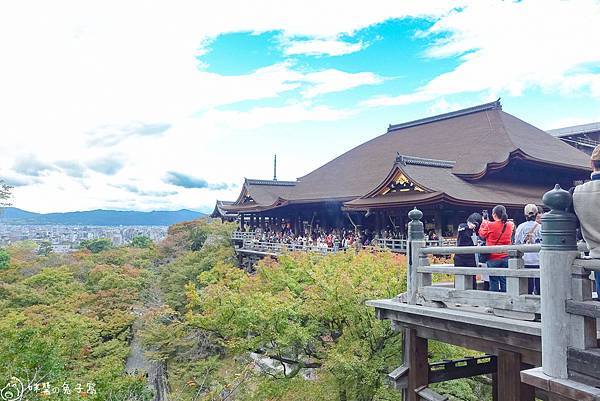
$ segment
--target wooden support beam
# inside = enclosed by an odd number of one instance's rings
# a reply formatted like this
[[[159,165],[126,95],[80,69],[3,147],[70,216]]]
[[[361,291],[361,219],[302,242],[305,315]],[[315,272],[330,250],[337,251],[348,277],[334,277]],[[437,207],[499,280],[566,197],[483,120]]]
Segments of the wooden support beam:
[[[498,376],[497,372],[491,375],[492,379],[492,400],[494,401],[498,401]]]
[[[429,383],[435,383],[462,378],[466,378],[486,374],[496,373],[497,367],[497,358],[493,355],[487,355],[478,357],[468,357],[460,359],[429,363]]]
[[[404,364],[388,374],[388,378],[392,386],[397,390],[402,390],[407,388],[408,372],[409,371],[408,367]]]
[[[424,386],[419,388],[415,391],[418,396],[418,400],[421,401],[448,401],[450,397],[443,395],[441,395],[430,389]]]
[[[572,376],[572,371],[586,376],[590,376],[595,379],[600,379],[600,348],[595,348],[586,350],[573,348],[568,348],[567,355],[567,364],[569,375]]]
[[[520,373],[522,366],[520,354],[512,351],[500,350],[498,354],[497,366],[498,401],[535,401],[535,394],[534,387],[521,382]]]
[[[600,302],[594,301],[580,301],[566,300],[566,309],[567,313],[594,318],[600,318]]]
[[[547,394],[547,401],[596,401],[600,400],[600,389],[580,382],[569,379],[561,379],[548,376],[544,373],[542,367],[521,371],[522,381],[543,391]]]
[[[419,290],[419,294],[425,300],[431,302],[442,302],[451,305],[457,304],[466,305],[474,305],[503,309],[508,311],[525,312],[531,314],[539,313],[541,307],[540,296],[532,295],[527,295],[513,296],[507,293],[494,292],[474,290],[460,290],[453,288],[447,288],[428,286]]]
[[[408,376],[408,386],[407,390],[408,396],[408,401],[419,401],[419,397],[415,390],[423,386],[427,386],[428,382],[428,374],[429,370],[428,359],[428,342],[426,338],[418,337],[415,329],[406,329],[404,333],[405,337],[405,352],[407,352],[407,360],[409,369]]]

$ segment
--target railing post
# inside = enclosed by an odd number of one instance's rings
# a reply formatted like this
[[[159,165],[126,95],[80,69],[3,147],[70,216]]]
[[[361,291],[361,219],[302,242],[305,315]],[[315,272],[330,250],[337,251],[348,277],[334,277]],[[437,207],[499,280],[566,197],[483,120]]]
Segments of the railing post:
[[[507,277],[507,293],[515,297],[528,293],[528,278],[524,277]],[[522,258],[523,253],[515,250],[516,251],[509,251],[509,260],[508,265],[509,269],[524,269],[524,262]]]
[[[570,314],[570,321],[571,335],[570,346],[579,349],[597,348],[596,319],[591,317],[574,314]],[[592,301],[592,284],[589,278],[590,272],[581,267],[571,269],[572,278],[571,281],[572,300],[580,302]]]
[[[566,311],[564,302],[572,297],[571,280],[572,264],[578,254],[576,240],[576,216],[566,211],[572,203],[572,196],[557,184],[554,189],[544,194],[542,199],[544,204],[552,210],[542,217],[542,247],[540,253],[540,265],[542,330],[542,367],[545,374],[552,377],[564,379],[568,378],[567,363],[567,350],[571,339],[570,316]]]
[[[424,227],[422,221],[423,213],[419,210],[415,208],[408,213],[408,217],[412,220],[408,224],[408,242],[407,257],[408,261],[407,278],[408,300],[409,304],[417,304],[417,295],[419,286],[424,285],[417,272],[417,268],[420,262],[419,254],[419,250],[425,246],[424,231]]]

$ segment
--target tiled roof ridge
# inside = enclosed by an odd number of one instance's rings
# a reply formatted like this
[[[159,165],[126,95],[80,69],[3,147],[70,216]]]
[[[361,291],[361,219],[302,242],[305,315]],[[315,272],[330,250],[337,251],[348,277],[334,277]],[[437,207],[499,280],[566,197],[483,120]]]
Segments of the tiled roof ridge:
[[[600,131],[600,122],[593,122],[591,123],[581,124],[577,125],[547,130],[548,133],[556,137],[560,137],[565,136],[582,134]]]
[[[294,186],[298,183],[295,181],[281,181],[277,180],[259,179],[250,179],[246,178],[245,181],[247,184],[254,185],[263,185],[284,186]]]
[[[502,110],[502,106],[499,98],[495,101],[467,108],[429,117],[398,124],[390,124],[387,131],[388,133],[394,131],[410,127],[412,127],[430,123],[448,119],[466,115],[488,110]]]
[[[395,162],[404,165],[410,164],[414,165],[433,167],[448,168],[453,168],[456,163],[455,161],[451,161],[434,159],[418,157],[415,156],[403,155],[398,152],[396,158]]]

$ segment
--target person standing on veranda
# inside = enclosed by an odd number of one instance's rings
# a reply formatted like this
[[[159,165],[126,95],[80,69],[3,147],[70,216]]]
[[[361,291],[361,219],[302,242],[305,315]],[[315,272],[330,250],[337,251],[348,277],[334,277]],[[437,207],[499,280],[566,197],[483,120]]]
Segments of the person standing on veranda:
[[[538,223],[538,219],[539,210],[537,206],[533,204],[527,204],[524,209],[524,214],[526,218],[526,221],[517,227],[515,235],[515,244],[537,244],[541,243],[541,224]],[[539,252],[528,252],[523,255],[524,267],[527,268],[539,268]],[[528,293],[531,294],[540,295],[540,278],[528,278]]]
[[[593,170],[591,174],[591,180],[583,184],[576,186],[573,192],[573,204],[574,210],[579,220],[582,235],[590,250],[589,256],[592,258],[600,259],[600,144],[594,148],[591,158],[591,166]],[[596,280],[596,290],[600,297],[600,273],[595,273]]]
[[[477,238],[477,233],[483,219],[479,213],[473,213],[467,219],[466,223],[462,223],[458,226],[457,241],[457,246],[474,246],[478,244],[474,238]],[[456,254],[454,257],[454,266],[461,267],[477,267],[477,255],[473,253],[474,254]],[[473,275],[473,289],[477,289],[476,277]]]
[[[508,218],[506,208],[502,205],[498,205],[493,208],[492,212],[493,222],[485,215],[478,235],[486,241],[486,246],[505,245],[510,245],[512,236],[514,229],[514,224]],[[487,268],[508,268],[508,253],[490,253],[487,262]],[[490,275],[490,291],[501,292],[506,292],[506,277],[500,276],[494,276]]]

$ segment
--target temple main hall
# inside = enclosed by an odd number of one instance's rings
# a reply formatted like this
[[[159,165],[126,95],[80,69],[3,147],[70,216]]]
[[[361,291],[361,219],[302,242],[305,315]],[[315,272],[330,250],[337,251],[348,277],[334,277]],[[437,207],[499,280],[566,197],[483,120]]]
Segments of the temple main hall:
[[[506,206],[510,217],[519,223],[523,218],[523,206],[529,203],[541,205],[541,196],[556,183],[567,189],[589,177],[591,169],[588,155],[540,129],[504,111],[498,101],[413,121],[390,125],[385,133],[348,151],[295,181],[283,181],[267,179],[245,179],[238,197],[234,202],[218,201],[212,216],[238,220],[242,229],[264,228],[274,224],[284,224],[300,236],[315,229],[345,228],[359,230],[405,232],[408,211],[415,207],[423,211],[426,232],[433,232],[440,238],[453,238],[459,225],[470,213],[491,210],[497,203]]]

